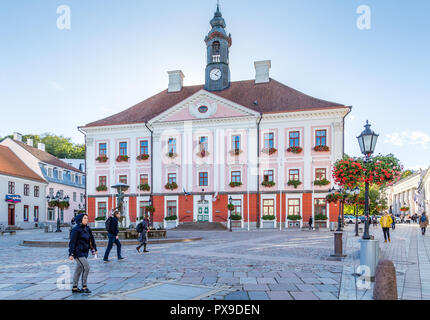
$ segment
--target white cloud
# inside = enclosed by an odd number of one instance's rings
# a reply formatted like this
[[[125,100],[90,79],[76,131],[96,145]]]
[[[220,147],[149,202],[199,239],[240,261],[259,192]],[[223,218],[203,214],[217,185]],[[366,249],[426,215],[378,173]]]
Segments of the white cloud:
[[[419,145],[423,149],[428,149],[430,145],[430,135],[422,131],[404,131],[400,132],[394,132],[391,134],[387,134],[384,142],[397,146],[401,147],[405,145]]]

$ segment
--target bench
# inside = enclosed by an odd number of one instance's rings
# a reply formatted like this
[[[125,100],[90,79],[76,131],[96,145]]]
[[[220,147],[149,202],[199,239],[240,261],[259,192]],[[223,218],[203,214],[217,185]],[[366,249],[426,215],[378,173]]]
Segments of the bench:
[[[0,234],[1,235],[3,236],[6,232],[7,233],[11,235],[15,235],[16,233],[16,231],[12,230],[4,230],[6,231],[1,231]]]
[[[129,229],[127,230],[120,230],[118,236],[119,234],[119,239],[123,240],[126,239],[137,239],[139,236],[138,232],[134,229]],[[148,233],[148,237],[149,239],[160,238],[166,238],[166,230],[149,230]],[[92,232],[95,238],[98,239],[107,239],[108,237],[108,232],[106,231],[93,230]]]

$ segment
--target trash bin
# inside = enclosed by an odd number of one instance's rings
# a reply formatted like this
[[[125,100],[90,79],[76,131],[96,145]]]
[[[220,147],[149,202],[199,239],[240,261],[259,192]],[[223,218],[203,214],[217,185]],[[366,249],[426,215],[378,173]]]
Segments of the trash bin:
[[[379,240],[368,240],[360,239],[360,265],[369,267],[370,275],[371,281],[374,281],[376,267],[379,261]]]

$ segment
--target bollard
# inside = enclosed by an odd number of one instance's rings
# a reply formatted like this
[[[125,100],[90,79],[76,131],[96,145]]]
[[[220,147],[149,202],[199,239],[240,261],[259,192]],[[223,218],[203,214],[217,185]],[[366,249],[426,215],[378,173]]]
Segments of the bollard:
[[[343,238],[343,232],[334,232],[334,254],[330,256],[333,257],[343,257],[347,256],[343,254],[343,241],[342,236]]]
[[[375,280],[375,284],[374,288],[373,295],[374,300],[397,300],[398,298],[397,288],[396,273],[394,265],[392,261],[388,260],[381,260],[378,265],[376,269]]]
[[[376,267],[378,263],[379,259],[379,240],[368,240],[360,239],[360,265],[369,267],[370,274],[368,275],[373,283],[375,277]]]

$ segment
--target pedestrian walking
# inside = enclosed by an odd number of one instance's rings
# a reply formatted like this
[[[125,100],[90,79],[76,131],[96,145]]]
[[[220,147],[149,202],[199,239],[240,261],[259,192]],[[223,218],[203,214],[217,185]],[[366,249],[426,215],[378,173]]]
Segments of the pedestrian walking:
[[[148,238],[147,235],[149,227],[149,221],[148,216],[149,215],[145,214],[143,220],[138,224],[136,230],[140,233],[139,240],[139,241],[141,244],[137,247],[136,248],[137,251],[140,252],[140,249],[143,245],[144,249],[143,252],[149,252],[147,249],[147,242]]]
[[[313,219],[311,215],[309,218],[308,224],[309,222],[309,230],[312,230]]]
[[[97,254],[97,249],[94,237],[90,228],[88,225],[88,215],[84,214],[75,218],[76,226],[72,229],[69,245],[69,259],[77,263],[73,279],[73,284],[72,293],[91,293],[87,286],[87,281],[90,269],[87,259],[90,248],[93,254]],[[77,288],[80,277],[82,280],[82,289]]]
[[[120,216],[120,212],[115,210],[113,216],[108,218],[106,222],[106,228],[108,232],[108,245],[104,255],[103,261],[108,262],[109,255],[114,243],[117,247],[117,254],[118,260],[124,260],[124,259],[121,255],[121,244],[119,240],[119,230],[118,225]]]
[[[396,220],[394,214],[390,214],[390,215],[392,219],[392,222],[393,220],[391,227],[392,225],[392,230],[395,230]]]
[[[389,242],[391,242],[390,238],[390,234],[389,231],[393,221],[391,217],[389,216],[387,212],[385,212],[383,217],[381,217],[380,221],[383,231],[385,243],[387,242],[387,238]]]
[[[373,226],[376,227],[378,222],[377,219],[376,215],[373,215],[372,220]]]
[[[429,223],[429,220],[425,212],[423,212],[419,220],[421,222],[419,222],[423,237],[425,235],[426,229]]]

